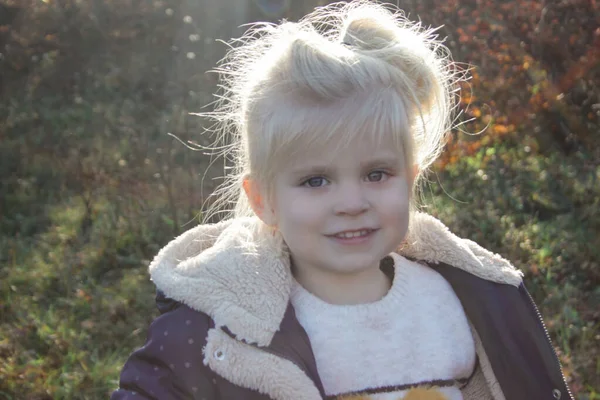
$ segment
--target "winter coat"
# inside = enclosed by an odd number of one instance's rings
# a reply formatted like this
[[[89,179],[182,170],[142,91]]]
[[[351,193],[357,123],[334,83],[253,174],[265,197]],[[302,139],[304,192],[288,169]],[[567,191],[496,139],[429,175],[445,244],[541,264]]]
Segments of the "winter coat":
[[[111,400],[133,399],[278,400],[317,400],[326,399],[308,336],[298,321],[289,299],[292,280],[288,253],[274,238],[270,241],[259,234],[257,218],[243,218],[194,228],[178,237],[160,251],[150,266],[151,277],[157,288],[157,304],[162,314],[150,326],[146,344],[131,354],[120,375],[120,387],[112,395]],[[408,236],[398,253],[433,268],[449,282],[462,304],[475,340],[478,363],[472,376],[462,389],[464,400],[573,400],[559,362],[537,308],[523,284],[522,274],[507,261],[472,242],[455,236],[439,220],[418,212],[413,216]]]

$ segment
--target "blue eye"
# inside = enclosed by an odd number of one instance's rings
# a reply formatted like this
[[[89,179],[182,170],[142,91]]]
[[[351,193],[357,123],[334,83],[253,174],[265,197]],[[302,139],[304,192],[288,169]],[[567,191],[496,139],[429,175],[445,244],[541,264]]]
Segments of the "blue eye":
[[[372,171],[367,177],[368,181],[371,182],[379,182],[383,180],[384,179],[384,175],[387,175],[387,173],[383,171]]]
[[[316,176],[318,177],[312,177],[303,182],[302,186],[312,187],[314,188],[324,186],[327,182],[325,178]]]

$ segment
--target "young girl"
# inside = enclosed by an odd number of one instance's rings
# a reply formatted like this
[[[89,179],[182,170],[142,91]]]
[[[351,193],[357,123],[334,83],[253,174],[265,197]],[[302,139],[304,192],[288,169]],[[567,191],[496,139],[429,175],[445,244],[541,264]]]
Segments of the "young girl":
[[[150,266],[150,275],[158,290],[157,302],[162,314],[151,325],[146,345],[133,353],[125,365],[112,399],[301,400],[338,399],[440,399],[493,400],[573,399],[538,311],[522,282],[522,273],[505,260],[473,242],[453,235],[439,220],[414,210],[414,190],[418,179],[439,154],[455,108],[457,81],[467,78],[456,71],[447,49],[432,34],[379,4],[362,0],[320,8],[299,22],[253,28],[231,51],[223,67],[224,99],[214,114],[223,133],[232,134],[236,172],[220,193],[226,201],[236,196],[236,208],[231,218],[189,230],[162,249]]]

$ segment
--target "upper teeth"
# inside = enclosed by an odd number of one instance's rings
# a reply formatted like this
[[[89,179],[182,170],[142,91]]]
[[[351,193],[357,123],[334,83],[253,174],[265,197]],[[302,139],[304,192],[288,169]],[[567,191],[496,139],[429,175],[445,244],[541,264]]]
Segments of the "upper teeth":
[[[363,236],[369,233],[369,230],[360,230],[362,231],[352,232],[344,232],[336,235],[336,237],[345,238],[349,238]]]

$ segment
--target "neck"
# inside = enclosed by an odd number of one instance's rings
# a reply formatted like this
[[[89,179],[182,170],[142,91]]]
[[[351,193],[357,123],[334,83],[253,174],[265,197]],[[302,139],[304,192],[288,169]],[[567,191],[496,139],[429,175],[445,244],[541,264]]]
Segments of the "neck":
[[[364,270],[352,273],[345,273],[326,271],[316,268],[303,268],[293,263],[294,267],[293,270],[295,279],[308,291],[325,302],[334,305],[355,305],[376,302],[385,296],[391,288],[391,281],[380,268],[378,264]]]

